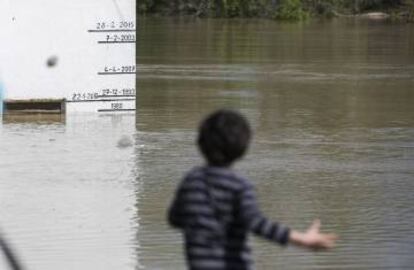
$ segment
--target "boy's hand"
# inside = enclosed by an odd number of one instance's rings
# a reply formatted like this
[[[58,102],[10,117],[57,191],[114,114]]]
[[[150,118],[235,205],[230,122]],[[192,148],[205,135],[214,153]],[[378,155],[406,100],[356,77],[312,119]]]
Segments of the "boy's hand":
[[[294,244],[310,248],[319,249],[325,249],[334,248],[335,242],[338,237],[334,234],[324,234],[320,232],[320,226],[321,224],[319,220],[315,220],[308,230],[304,233],[292,230],[289,237],[290,242],[294,243]]]

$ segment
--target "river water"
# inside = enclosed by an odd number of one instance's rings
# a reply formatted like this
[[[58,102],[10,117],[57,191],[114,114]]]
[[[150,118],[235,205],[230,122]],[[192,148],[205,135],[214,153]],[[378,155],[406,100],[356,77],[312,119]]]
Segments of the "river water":
[[[137,115],[77,115],[51,121],[26,121],[6,120],[0,127],[0,225],[29,269],[147,269],[154,270],[185,269],[180,234],[166,224],[165,215],[176,186],[185,171],[202,162],[194,145],[197,124],[204,115],[219,107],[237,109],[249,118],[255,133],[248,155],[234,168],[255,182],[262,210],[270,217],[302,231],[316,218],[321,218],[323,230],[336,232],[341,238],[336,248],[329,252],[311,252],[293,247],[282,248],[252,236],[257,269],[411,269],[414,261],[414,116],[414,25],[375,21],[348,19],[299,23],[279,23],[267,20],[236,20],[177,18],[140,18],[138,22],[137,71]],[[123,147],[117,143],[124,135],[132,139],[133,147]]]

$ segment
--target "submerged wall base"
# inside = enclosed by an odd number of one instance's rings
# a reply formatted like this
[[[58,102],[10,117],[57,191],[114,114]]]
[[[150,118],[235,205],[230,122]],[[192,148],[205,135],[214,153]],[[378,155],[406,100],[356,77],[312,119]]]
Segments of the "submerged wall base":
[[[61,115],[66,113],[66,99],[31,99],[27,100],[4,100],[4,115],[18,115],[25,114],[23,115],[32,114],[56,114]]]

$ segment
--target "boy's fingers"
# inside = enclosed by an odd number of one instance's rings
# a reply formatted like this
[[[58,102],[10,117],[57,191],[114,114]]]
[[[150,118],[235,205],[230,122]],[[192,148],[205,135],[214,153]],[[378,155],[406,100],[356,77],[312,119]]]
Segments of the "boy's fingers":
[[[324,244],[324,248],[329,249],[333,248],[334,246],[335,248],[335,243],[330,241],[325,243]]]
[[[334,234],[325,234],[324,237],[323,245],[327,248],[333,248],[335,246],[335,242],[338,238],[338,236]]]
[[[338,235],[334,234],[327,234],[327,238],[334,241],[338,239],[339,238]]]
[[[319,219],[315,219],[313,222],[313,224],[311,226],[311,230],[319,231],[320,229],[321,223]]]

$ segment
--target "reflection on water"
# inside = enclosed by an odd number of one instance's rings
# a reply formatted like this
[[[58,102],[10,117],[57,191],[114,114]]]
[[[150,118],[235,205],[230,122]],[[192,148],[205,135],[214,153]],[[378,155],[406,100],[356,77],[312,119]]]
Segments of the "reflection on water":
[[[48,124],[65,124],[66,119],[66,115],[62,114],[6,114],[2,115],[2,123],[7,124],[27,123]]]
[[[135,135],[134,116],[71,116],[64,123],[45,121],[4,123],[0,128],[0,225],[16,248],[28,269],[133,269],[137,264],[136,248],[140,245],[135,235],[138,229],[138,222],[135,192],[139,192],[135,177],[137,168],[134,163],[133,148],[117,148],[117,141],[124,135]]]
[[[141,222],[139,237],[141,263],[148,269],[184,269],[180,235],[165,223],[165,210],[184,171],[201,162],[194,144],[195,130],[200,119],[211,110],[223,107],[236,108],[247,115],[255,129],[254,142],[247,156],[236,168],[256,183],[262,207],[268,215],[299,229],[304,229],[316,216],[321,218],[326,230],[337,232],[341,237],[338,248],[328,253],[312,253],[293,248],[282,249],[253,237],[257,269],[409,269],[414,262],[411,255],[414,251],[414,231],[411,225],[414,221],[414,181],[414,41],[414,26],[359,20],[335,20],[331,22],[312,22],[300,24],[282,24],[271,21],[255,20],[212,20],[147,18],[139,21],[140,27],[138,50],[137,144],[141,145],[139,158],[143,191],[138,198]]]

